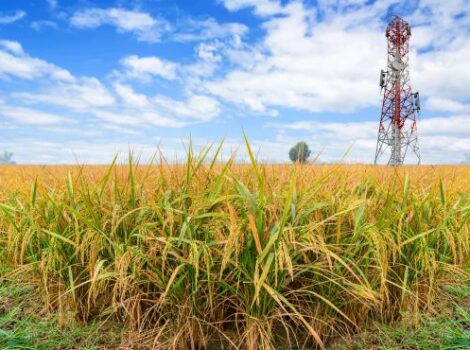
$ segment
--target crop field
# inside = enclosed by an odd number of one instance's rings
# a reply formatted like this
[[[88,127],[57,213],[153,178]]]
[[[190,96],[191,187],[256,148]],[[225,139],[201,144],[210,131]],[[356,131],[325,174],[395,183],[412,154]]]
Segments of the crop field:
[[[237,164],[233,159],[223,162],[189,152],[187,162],[177,165],[158,162],[152,165],[131,164],[102,166],[0,166],[0,274],[3,282],[33,288],[38,312],[55,314],[58,328],[73,321],[88,324],[98,321],[118,324],[126,333],[119,342],[124,349],[310,349],[327,347],[331,341],[359,332],[375,321],[390,323],[398,320],[404,312],[413,315],[432,308],[444,285],[457,285],[466,278],[470,259],[470,166],[425,166],[396,168],[358,165],[274,165],[257,163],[253,156],[248,164]]]

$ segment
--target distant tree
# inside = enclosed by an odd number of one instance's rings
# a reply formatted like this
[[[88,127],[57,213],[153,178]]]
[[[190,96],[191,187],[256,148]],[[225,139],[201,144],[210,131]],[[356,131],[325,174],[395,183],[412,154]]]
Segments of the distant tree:
[[[16,163],[12,160],[13,156],[13,153],[6,151],[4,151],[3,155],[0,155],[0,164],[14,164]]]
[[[289,157],[292,162],[306,163],[308,158],[310,157],[311,153],[308,146],[305,142],[298,142],[295,146],[290,149],[289,153]]]
[[[468,153],[467,153],[464,155],[465,159],[462,163],[465,164],[470,164],[470,152]]]

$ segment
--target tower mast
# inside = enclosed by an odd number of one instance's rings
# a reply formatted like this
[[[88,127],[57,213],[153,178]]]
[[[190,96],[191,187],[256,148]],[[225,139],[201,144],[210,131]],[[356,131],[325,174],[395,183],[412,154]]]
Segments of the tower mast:
[[[388,48],[387,71],[381,71],[380,78],[380,86],[383,90],[383,101],[374,163],[377,164],[381,156],[390,148],[390,157],[387,164],[395,166],[402,165],[410,146],[417,159],[419,164],[421,160],[418,142],[416,121],[420,110],[419,92],[413,93],[409,84],[409,41],[411,32],[409,24],[396,15],[387,26],[386,33]]]

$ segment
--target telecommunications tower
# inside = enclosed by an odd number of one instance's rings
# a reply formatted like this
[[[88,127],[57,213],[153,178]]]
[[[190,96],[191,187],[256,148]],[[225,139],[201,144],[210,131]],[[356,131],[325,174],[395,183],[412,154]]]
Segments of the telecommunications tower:
[[[375,165],[384,153],[390,149],[389,165],[397,166],[403,164],[407,152],[410,147],[416,156],[419,165],[421,158],[418,144],[417,127],[417,119],[420,109],[419,92],[412,92],[409,82],[409,41],[411,34],[410,25],[401,18],[396,15],[387,26],[386,33],[388,48],[388,57],[387,70],[380,73],[380,86],[383,93],[383,100],[375,158]]]

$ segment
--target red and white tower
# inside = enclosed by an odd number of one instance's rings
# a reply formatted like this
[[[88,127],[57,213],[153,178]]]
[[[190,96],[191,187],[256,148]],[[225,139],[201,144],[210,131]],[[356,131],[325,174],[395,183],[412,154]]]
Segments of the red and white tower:
[[[393,18],[387,27],[386,32],[388,47],[388,62],[386,71],[381,70],[380,79],[380,86],[383,91],[383,101],[378,136],[375,158],[375,165],[384,153],[390,151],[389,165],[397,166],[403,164],[406,155],[409,148],[413,151],[419,164],[421,160],[418,144],[417,127],[417,119],[420,109],[419,92],[413,93],[409,81],[409,41],[411,34],[410,25],[398,16]]]

